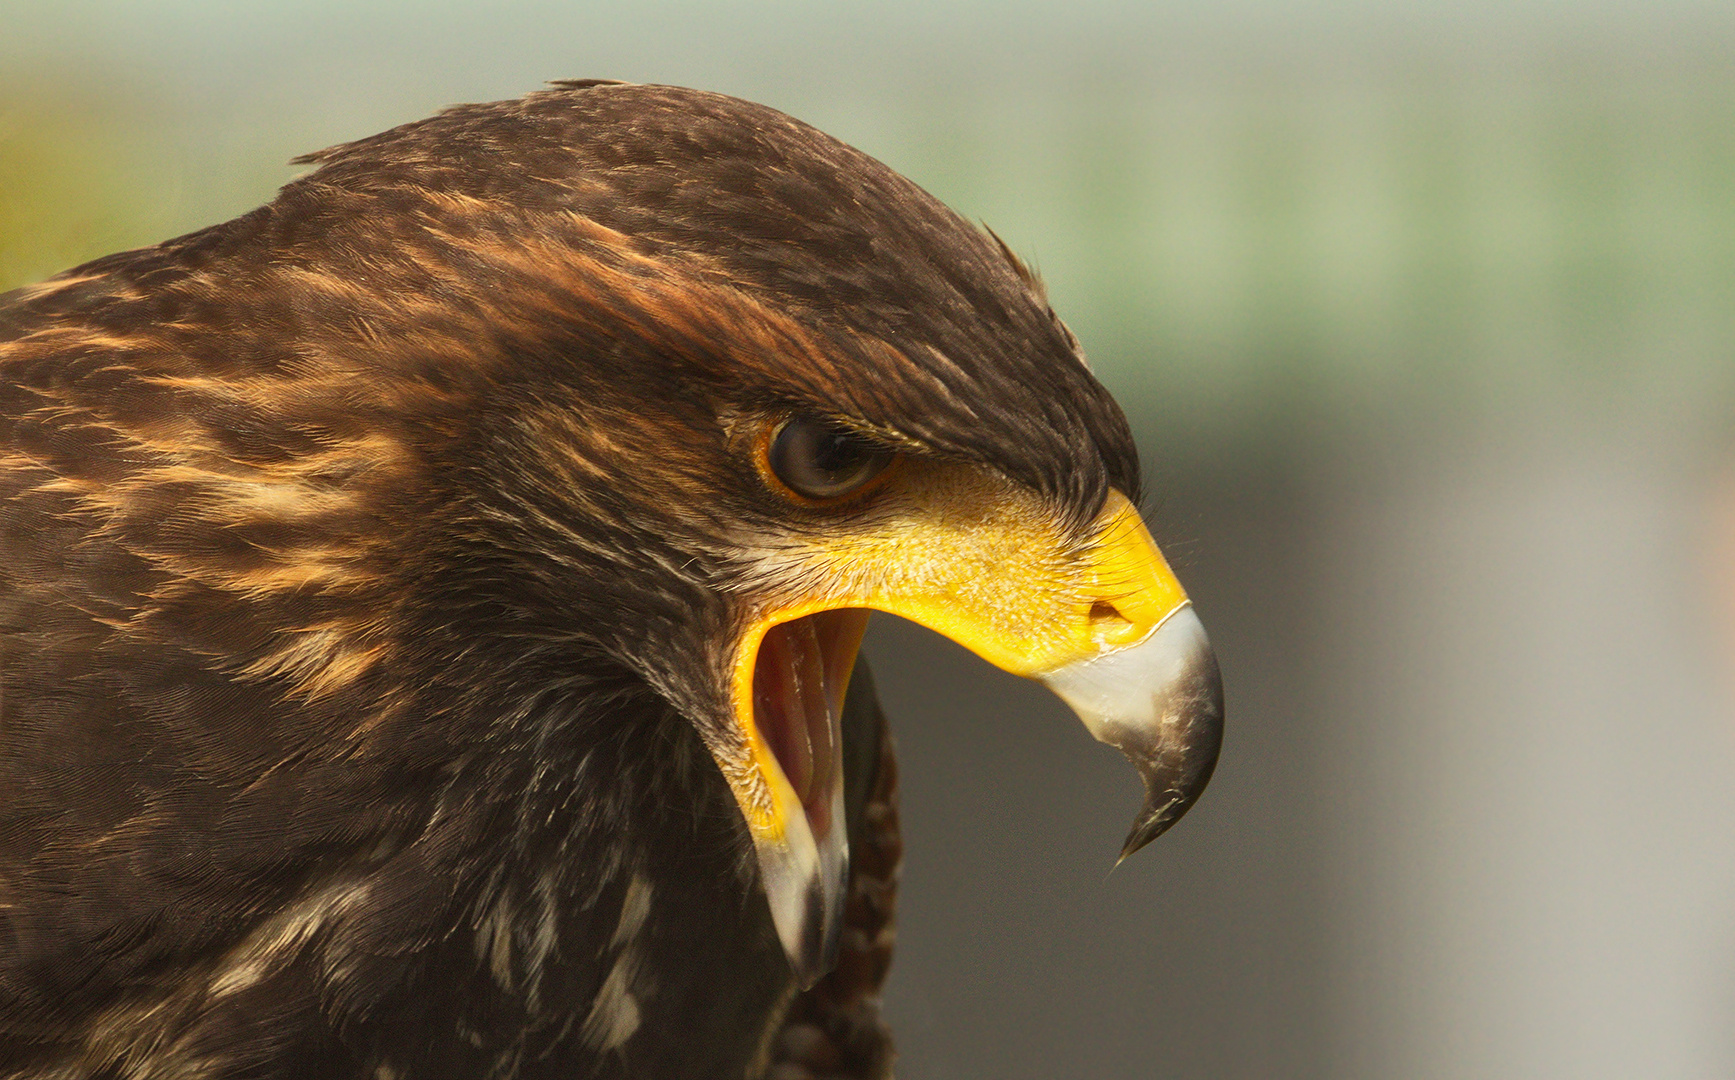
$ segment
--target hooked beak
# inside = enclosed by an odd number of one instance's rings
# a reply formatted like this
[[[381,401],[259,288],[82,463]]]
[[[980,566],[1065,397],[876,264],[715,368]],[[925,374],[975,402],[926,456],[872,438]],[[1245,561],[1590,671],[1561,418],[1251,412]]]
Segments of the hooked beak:
[[[1041,680],[1070,706],[1095,738],[1122,751],[1138,769],[1146,787],[1146,800],[1122,847],[1122,861],[1178,821],[1199,797],[1214,771],[1222,738],[1223,698],[1219,668],[1203,627],[1190,602],[1172,611],[1143,641],[1064,666],[1043,676]]]
[[[1071,706],[1094,737],[1121,750],[1141,773],[1148,794],[1121,851],[1123,859],[1167,829],[1196,801],[1213,772],[1222,735],[1223,705],[1219,672],[1202,625],[1130,501],[1115,491],[1083,542],[1042,525],[1041,510],[1000,489],[994,498],[956,498],[938,520],[911,521],[893,532],[852,538],[815,554],[804,566],[803,580],[844,583],[822,595],[806,594],[762,610],[742,640],[735,665],[734,703],[745,753],[718,757],[752,833],[774,924],[802,986],[810,985],[833,966],[842,919],[849,857],[843,819],[842,704],[870,608],[899,615],[946,635],[1005,670],[1042,681]]]

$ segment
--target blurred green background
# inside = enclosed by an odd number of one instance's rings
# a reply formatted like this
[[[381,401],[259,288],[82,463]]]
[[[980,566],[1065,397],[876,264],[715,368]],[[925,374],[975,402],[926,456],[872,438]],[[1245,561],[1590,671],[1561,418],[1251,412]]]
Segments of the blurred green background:
[[[456,101],[516,96],[556,77],[602,76],[707,87],[774,104],[887,161],[1025,253],[1136,424],[1149,477],[1148,517],[1200,607],[1224,663],[1231,727],[1213,789],[1176,831],[1110,874],[1137,782],[1048,698],[922,631],[881,619],[869,642],[901,741],[909,854],[899,956],[889,997],[906,1078],[1705,1078],[1735,1076],[1735,53],[1735,5],[1705,2],[1111,2],[694,3],[24,2],[0,2],[0,289],[237,214],[271,197],[294,154],[405,122]]]

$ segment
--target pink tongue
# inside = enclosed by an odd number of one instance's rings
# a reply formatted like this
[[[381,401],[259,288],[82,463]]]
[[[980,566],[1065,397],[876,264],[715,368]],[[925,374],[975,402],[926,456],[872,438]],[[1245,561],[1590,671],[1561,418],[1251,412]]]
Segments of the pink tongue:
[[[843,692],[868,617],[865,611],[841,610],[824,612],[772,627],[762,640],[754,672],[755,721],[803,805],[816,841],[825,837],[831,825],[832,797],[838,757],[835,730]]]

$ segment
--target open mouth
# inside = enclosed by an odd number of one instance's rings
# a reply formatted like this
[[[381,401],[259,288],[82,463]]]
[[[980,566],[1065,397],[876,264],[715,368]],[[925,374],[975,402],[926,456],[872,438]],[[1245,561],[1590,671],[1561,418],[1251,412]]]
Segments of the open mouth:
[[[771,920],[800,986],[811,986],[832,967],[838,952],[850,888],[845,786],[873,758],[856,756],[854,710],[846,732],[842,714],[869,608],[899,616],[943,634],[1008,672],[1039,679],[1068,702],[1092,735],[1126,753],[1143,778],[1147,796],[1122,848],[1128,854],[1167,828],[1198,798],[1217,758],[1222,728],[1222,682],[1201,623],[1134,505],[1121,492],[1110,490],[1095,521],[1082,531],[1066,528],[1048,500],[1018,488],[957,483],[936,473],[932,517],[912,516],[876,533],[862,520],[835,538],[785,549],[792,569],[765,582],[765,595],[746,596],[728,669],[727,707],[712,748],[752,841]],[[861,734],[880,734],[871,709],[861,719]]]
[[[804,809],[815,841],[823,841],[834,826],[834,816],[840,805],[841,753],[840,717],[847,685],[870,614],[866,609],[839,609],[819,612],[773,626],[765,634],[759,646],[753,676],[753,718],[757,730],[771,750]]]

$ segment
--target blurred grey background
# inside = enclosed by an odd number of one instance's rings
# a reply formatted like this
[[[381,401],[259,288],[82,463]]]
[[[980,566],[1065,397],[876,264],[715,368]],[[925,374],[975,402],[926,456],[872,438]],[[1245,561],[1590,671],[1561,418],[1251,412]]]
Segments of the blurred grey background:
[[[1046,696],[920,629],[880,619],[868,645],[901,740],[908,852],[899,957],[889,996],[906,1080],[1110,1078],[1724,1078],[1735,1075],[1735,4],[1683,0],[1004,2],[721,2],[0,1],[0,289],[228,217],[269,198],[294,154],[412,120],[450,102],[515,96],[558,77],[603,76],[706,87],[768,102],[864,148],[995,230],[1041,267],[1056,302],[1135,421],[1149,477],[1147,515],[1204,615],[1225,669],[1231,723],[1217,780],[1177,830],[1111,873],[1138,792],[1134,775]]]

